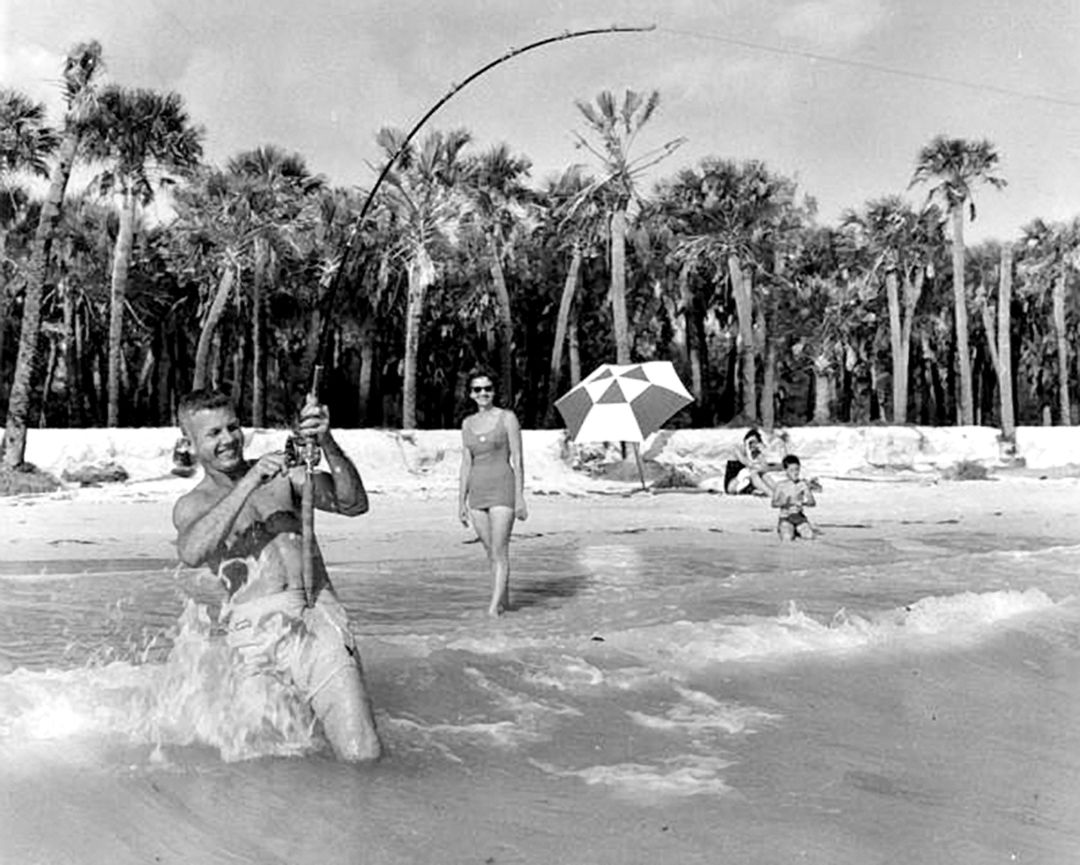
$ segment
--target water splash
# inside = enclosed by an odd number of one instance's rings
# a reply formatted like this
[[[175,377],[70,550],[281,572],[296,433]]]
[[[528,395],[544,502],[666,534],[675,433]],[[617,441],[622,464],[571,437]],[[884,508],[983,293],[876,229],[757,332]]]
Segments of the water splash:
[[[108,744],[149,746],[151,755],[160,755],[163,748],[197,745],[214,747],[226,762],[272,755],[299,754],[322,746],[310,708],[290,687],[269,676],[249,676],[242,673],[206,608],[189,599],[178,621],[167,657],[162,663],[140,663],[126,660],[103,663],[96,659],[77,669],[37,672],[20,669],[0,678],[0,737],[23,742],[78,740],[90,748]]]

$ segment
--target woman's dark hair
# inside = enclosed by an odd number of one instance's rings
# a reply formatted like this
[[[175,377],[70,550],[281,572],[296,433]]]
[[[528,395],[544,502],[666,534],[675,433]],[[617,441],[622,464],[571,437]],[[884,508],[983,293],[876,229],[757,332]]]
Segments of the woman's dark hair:
[[[463,398],[458,402],[455,414],[458,425],[476,410],[475,406],[470,399],[470,395],[472,384],[477,378],[486,378],[491,381],[494,388],[493,396],[497,394],[498,389],[496,380],[493,374],[484,366],[476,366],[469,371],[465,380],[465,387]]]
[[[482,366],[476,366],[469,373],[466,380],[467,386],[471,389],[472,383],[478,378],[487,378],[497,390],[497,380],[490,370]]]

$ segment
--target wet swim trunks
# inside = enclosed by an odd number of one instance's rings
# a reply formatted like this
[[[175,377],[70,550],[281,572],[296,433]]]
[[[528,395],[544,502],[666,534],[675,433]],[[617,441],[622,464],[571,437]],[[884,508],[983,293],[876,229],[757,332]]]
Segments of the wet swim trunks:
[[[266,546],[279,534],[290,533],[299,535],[302,529],[299,517],[294,513],[279,510],[263,520],[254,520],[227,545],[223,544],[208,558],[207,565],[219,576],[230,598],[248,583],[252,566],[248,559],[257,562]]]
[[[503,416],[501,412],[491,432],[477,434],[466,425],[464,429],[464,444],[473,456],[468,481],[468,505],[474,509],[484,509],[496,506],[515,507],[515,477],[509,462],[509,435],[503,422]]]
[[[799,529],[801,526],[809,523],[809,521],[802,512],[793,512],[795,513],[781,515],[778,520],[777,531],[779,532],[784,522],[790,523],[796,535],[800,534]]]
[[[321,592],[314,607],[305,607],[302,591],[285,591],[237,604],[226,602],[222,608],[221,619],[227,625],[226,642],[239,653],[249,673],[273,675],[285,683],[295,686],[310,702],[342,669],[355,664],[356,648],[354,639],[348,627],[347,613],[336,598],[328,591]]]

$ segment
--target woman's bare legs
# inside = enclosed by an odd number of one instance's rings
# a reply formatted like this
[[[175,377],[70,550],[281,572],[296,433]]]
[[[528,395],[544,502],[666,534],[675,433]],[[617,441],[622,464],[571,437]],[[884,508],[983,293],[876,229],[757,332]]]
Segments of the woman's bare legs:
[[[497,616],[509,609],[509,543],[515,516],[514,509],[507,507],[498,506],[483,510],[471,510],[473,524],[488,556],[493,583],[491,600],[488,611],[489,616]]]

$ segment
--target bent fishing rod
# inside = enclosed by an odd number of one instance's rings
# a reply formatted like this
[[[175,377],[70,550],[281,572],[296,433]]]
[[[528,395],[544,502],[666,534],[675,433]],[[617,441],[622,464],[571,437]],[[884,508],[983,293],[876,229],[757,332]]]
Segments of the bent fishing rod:
[[[333,318],[330,314],[339,291],[348,271],[351,257],[355,254],[361,229],[378,190],[401,155],[406,152],[413,138],[432,116],[438,112],[449,100],[472,82],[494,68],[524,53],[555,43],[587,36],[645,32],[655,30],[656,24],[645,26],[630,26],[612,25],[607,27],[570,31],[544,38],[519,48],[512,48],[502,55],[474,71],[459,83],[455,83],[413,126],[397,149],[386,162],[373,185],[369,191],[350,232],[339,264],[332,278],[325,297],[320,304],[323,315],[314,362],[316,367],[325,364]]]

